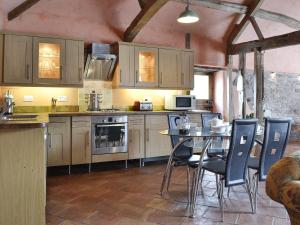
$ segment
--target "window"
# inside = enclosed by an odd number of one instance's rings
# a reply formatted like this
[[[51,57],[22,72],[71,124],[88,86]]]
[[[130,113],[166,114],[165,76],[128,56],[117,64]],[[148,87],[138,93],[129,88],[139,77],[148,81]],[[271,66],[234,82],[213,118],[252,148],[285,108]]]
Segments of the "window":
[[[207,75],[195,75],[194,78],[194,88],[190,93],[191,95],[195,95],[196,97],[196,99],[201,99],[208,100],[210,95],[209,90],[209,76]]]

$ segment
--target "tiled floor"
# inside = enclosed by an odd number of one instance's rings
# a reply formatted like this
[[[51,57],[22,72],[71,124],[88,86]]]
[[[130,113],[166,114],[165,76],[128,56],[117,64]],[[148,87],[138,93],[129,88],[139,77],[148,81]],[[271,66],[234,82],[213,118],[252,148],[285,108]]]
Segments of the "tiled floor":
[[[67,176],[49,176],[47,182],[47,225],[153,225],[157,224],[162,225],[218,225],[225,224],[229,225],[233,224],[252,225],[290,225],[285,209],[280,205],[270,200],[264,193],[264,183],[260,183],[259,193],[260,193],[257,212],[255,215],[251,214],[249,199],[243,187],[234,188],[230,193],[230,198],[225,193],[225,219],[223,223],[220,222],[220,215],[215,190],[214,176],[207,174],[204,179],[204,195],[200,196],[197,203],[195,218],[189,218],[185,216],[186,212],[186,172],[184,168],[176,168],[173,173],[173,177],[169,192],[163,199],[159,194],[159,190],[165,165],[147,165],[142,168],[121,169],[78,174]],[[299,143],[289,145],[288,152],[300,149]]]

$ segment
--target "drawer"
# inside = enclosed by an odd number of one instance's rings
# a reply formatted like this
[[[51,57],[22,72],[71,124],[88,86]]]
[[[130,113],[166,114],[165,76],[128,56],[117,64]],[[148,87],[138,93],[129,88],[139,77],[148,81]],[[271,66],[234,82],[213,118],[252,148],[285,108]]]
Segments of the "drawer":
[[[72,128],[81,127],[91,127],[91,117],[89,116],[81,116],[79,117],[72,117]]]
[[[70,121],[71,117],[50,117],[49,120],[50,123],[68,123]]]

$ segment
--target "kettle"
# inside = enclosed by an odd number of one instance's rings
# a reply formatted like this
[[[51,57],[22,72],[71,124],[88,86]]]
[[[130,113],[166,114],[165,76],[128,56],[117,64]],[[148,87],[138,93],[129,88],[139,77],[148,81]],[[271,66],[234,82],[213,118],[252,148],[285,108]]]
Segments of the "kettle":
[[[6,114],[13,114],[14,102],[14,98],[10,91],[8,90],[4,95],[4,108],[7,108],[7,110]]]

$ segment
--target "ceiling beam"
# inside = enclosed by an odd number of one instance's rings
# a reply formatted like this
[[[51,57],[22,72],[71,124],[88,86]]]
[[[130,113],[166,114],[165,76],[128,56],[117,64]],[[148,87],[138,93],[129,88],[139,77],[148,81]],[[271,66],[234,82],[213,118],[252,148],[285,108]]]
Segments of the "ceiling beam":
[[[228,44],[231,44],[236,42],[239,38],[250,22],[250,18],[255,15],[256,11],[258,11],[264,1],[265,0],[253,0],[251,5],[248,8],[248,10],[246,14],[240,23],[236,26],[234,28],[227,41]]]
[[[249,8],[245,5],[230,2],[226,1],[216,0],[191,0],[192,5],[198,5],[204,7],[223,11],[232,13],[245,14]],[[296,30],[300,30],[300,21],[282,14],[262,9],[260,9],[255,13],[254,17],[284,24],[287,26]],[[182,2],[186,2],[183,0],[175,0],[173,1]]]
[[[260,40],[264,40],[264,37],[260,29],[258,24],[257,23],[255,18],[253,17],[251,17],[250,20],[253,27],[259,39]]]
[[[257,49],[261,50],[260,51],[278,48],[296,45],[300,44],[300,31],[296,31],[291,33],[281,35],[263,39],[265,40],[260,40],[245,42],[237,44],[229,45],[228,48],[228,54],[230,55],[234,55],[242,53],[254,52],[256,48]]]
[[[28,9],[30,8],[38,2],[41,0],[27,0],[25,1],[16,7],[8,13],[7,17],[9,21],[12,20],[20,15]]]
[[[142,10],[146,5],[147,5],[148,1],[149,0],[138,0],[139,4]]]
[[[132,42],[137,35],[140,31],[149,21],[168,1],[169,0],[150,0],[152,1],[148,1],[147,5],[145,6],[135,18],[132,22],[127,29],[124,34],[124,40],[128,42]]]

